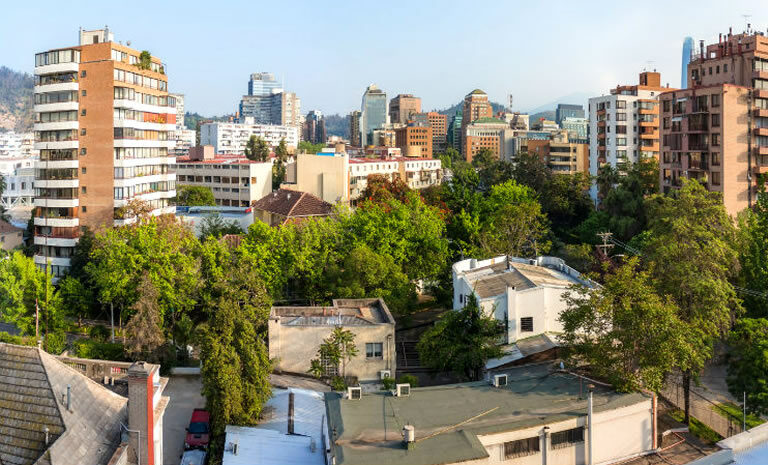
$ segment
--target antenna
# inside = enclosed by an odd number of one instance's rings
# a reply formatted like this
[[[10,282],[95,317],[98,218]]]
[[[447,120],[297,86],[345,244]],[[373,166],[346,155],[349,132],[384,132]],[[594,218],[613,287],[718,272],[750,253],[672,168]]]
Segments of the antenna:
[[[512,113],[513,103],[513,94],[509,93],[511,94],[508,94],[508,112]]]
[[[749,18],[753,15],[749,14],[744,14],[740,15],[744,18],[745,24],[745,32],[748,32],[750,26],[748,22]]]
[[[645,66],[644,71],[649,71],[650,69],[654,69],[652,65],[656,62],[653,60],[648,60],[644,63],[646,63],[646,68]]]

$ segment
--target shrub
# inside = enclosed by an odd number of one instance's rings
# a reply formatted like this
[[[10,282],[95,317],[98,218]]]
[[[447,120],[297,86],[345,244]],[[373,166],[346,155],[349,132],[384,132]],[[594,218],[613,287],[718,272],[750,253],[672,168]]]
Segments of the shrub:
[[[74,352],[77,357],[89,359],[96,359],[118,361],[125,361],[125,356],[124,349],[122,344],[116,343],[101,342],[89,339],[79,339],[73,344],[74,348]]]
[[[396,382],[394,378],[389,377],[382,379],[383,389],[384,390],[389,391],[395,389],[395,386]]]
[[[35,338],[31,336],[17,336],[9,334],[10,333],[0,331],[0,342],[19,345],[30,346],[35,346],[36,344]]]
[[[334,376],[331,381],[331,386],[334,391],[344,391],[347,389],[347,385],[343,377],[339,376]]]
[[[397,383],[400,384],[410,384],[411,387],[418,387],[419,383],[418,378],[413,375],[409,375],[405,374],[407,375],[402,375],[398,378]]]
[[[66,334],[64,331],[55,331],[55,332],[48,334],[45,339],[45,348],[47,352],[51,354],[58,355],[62,353],[67,345]]]
[[[89,328],[88,331],[90,338],[101,342],[106,342],[110,338],[111,332],[106,326],[102,325],[97,325]]]

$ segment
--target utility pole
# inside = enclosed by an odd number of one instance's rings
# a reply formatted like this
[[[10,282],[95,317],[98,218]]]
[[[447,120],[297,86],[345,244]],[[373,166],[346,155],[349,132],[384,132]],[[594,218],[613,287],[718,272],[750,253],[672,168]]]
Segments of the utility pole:
[[[36,340],[39,344],[40,341],[39,334],[39,309],[38,300],[36,297],[35,304],[35,328]]]
[[[603,232],[596,235],[601,238],[603,242],[601,245],[596,246],[601,252],[604,256],[608,257],[608,251],[614,247],[614,243],[610,243],[612,236],[612,232]]]
[[[114,338],[115,334],[114,329],[114,313],[113,302],[110,302],[111,325],[111,342],[114,343]]]
[[[743,431],[745,431],[747,430],[746,425],[746,393],[744,390],[743,395]]]

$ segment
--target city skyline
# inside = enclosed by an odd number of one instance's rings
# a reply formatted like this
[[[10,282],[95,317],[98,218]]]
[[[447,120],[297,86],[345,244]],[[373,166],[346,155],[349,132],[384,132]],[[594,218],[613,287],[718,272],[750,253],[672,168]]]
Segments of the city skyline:
[[[188,111],[211,115],[236,112],[239,99],[246,94],[249,74],[264,71],[274,73],[284,86],[302,99],[303,110],[319,109],[326,114],[346,114],[360,107],[360,97],[367,86],[374,82],[390,96],[408,92],[422,98],[424,111],[450,107],[475,87],[487,92],[491,101],[506,102],[508,92],[515,96],[515,110],[526,111],[570,95],[585,97],[569,103],[584,104],[587,94],[595,95],[624,82],[633,82],[642,69],[657,69],[674,86],[680,63],[680,42],[687,36],[711,42],[718,32],[731,25],[736,33],[745,27],[741,14],[759,11],[759,1],[736,1],[727,15],[710,15],[715,2],[663,4],[659,1],[628,8],[597,1],[592,9],[568,4],[556,6],[498,4],[474,6],[474,16],[489,19],[467,23],[461,2],[442,2],[439,16],[430,5],[397,3],[387,10],[364,6],[354,10],[337,3],[322,6],[303,2],[261,6],[258,15],[275,19],[260,23],[257,30],[239,20],[250,5],[239,1],[224,4],[203,16],[197,12],[206,5],[200,2],[152,4],[151,16],[145,8],[115,12],[110,5],[92,2],[76,11],[62,11],[54,17],[36,15],[40,3],[9,5],[0,21],[0,42],[19,44],[2,52],[0,64],[31,74],[34,66],[29,57],[55,43],[71,43],[79,26],[88,29],[109,26],[117,40],[166,58],[173,91],[186,94]],[[462,41],[428,49],[434,66],[424,66],[424,53],[414,53],[413,41],[420,36],[453,35],[462,32]],[[573,44],[576,31],[601,29],[601,35],[585,34],[582,46],[564,54]],[[174,17],[185,26],[169,34],[167,18]],[[754,29],[764,29],[765,19],[756,15],[751,18]],[[689,19],[687,29],[681,29],[675,20],[682,15]],[[653,35],[643,34],[651,21],[659,21]],[[26,27],[23,19],[35,17],[36,28]],[[655,13],[654,4],[664,8],[665,16]],[[529,21],[549,14],[545,22]],[[558,57],[556,61],[540,59],[546,56]],[[456,71],[449,74],[443,66],[450,66]],[[381,25],[376,35],[373,23]],[[250,34],[257,36],[243,41]]]

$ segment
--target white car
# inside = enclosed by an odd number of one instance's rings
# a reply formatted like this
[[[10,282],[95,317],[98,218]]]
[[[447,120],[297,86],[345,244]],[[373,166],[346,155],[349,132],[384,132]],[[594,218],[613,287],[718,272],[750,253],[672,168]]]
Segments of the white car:
[[[180,465],[204,465],[206,457],[206,452],[202,450],[189,450],[184,452],[181,459]]]

